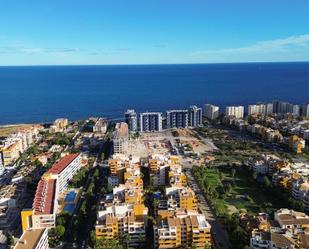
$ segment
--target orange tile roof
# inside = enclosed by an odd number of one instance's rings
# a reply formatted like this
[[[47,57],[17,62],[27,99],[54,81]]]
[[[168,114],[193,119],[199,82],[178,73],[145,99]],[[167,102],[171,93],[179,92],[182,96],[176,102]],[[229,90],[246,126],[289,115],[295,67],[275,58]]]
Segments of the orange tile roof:
[[[70,154],[65,156],[62,158],[56,163],[48,170],[48,173],[56,174],[60,174],[73,160],[79,156],[79,153],[73,153],[75,154]]]
[[[43,178],[39,181],[36,191],[35,197],[33,203],[33,207],[35,214],[51,214],[53,213],[54,205],[54,201],[56,189],[56,181],[55,179],[51,179],[47,180]]]

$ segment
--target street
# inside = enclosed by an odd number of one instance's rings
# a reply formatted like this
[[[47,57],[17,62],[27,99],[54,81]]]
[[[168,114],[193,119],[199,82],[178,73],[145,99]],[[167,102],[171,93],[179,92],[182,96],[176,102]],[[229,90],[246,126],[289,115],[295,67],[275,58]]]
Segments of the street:
[[[208,204],[201,190],[197,184],[194,178],[190,169],[187,169],[186,172],[188,183],[188,184],[193,190],[196,194],[199,201],[199,208],[201,212],[205,215],[206,219],[210,224],[212,228],[212,235],[216,246],[221,249],[228,249],[230,248],[230,244],[228,238],[228,236],[222,225],[218,222],[217,221],[214,212]]]

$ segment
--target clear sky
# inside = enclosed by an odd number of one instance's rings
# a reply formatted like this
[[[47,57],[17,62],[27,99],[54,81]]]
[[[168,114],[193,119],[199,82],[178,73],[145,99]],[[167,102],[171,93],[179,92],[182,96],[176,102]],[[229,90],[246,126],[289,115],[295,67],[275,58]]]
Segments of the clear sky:
[[[309,61],[309,0],[45,0],[0,0],[0,65],[39,65],[62,64],[147,64],[170,63],[248,62],[259,61]]]

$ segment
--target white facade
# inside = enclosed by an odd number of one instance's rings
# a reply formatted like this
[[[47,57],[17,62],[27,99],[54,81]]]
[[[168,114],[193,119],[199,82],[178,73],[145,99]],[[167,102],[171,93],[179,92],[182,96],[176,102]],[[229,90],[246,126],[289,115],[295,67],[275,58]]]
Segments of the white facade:
[[[204,107],[204,114],[206,118],[213,120],[217,118],[218,118],[219,114],[219,106],[217,106],[209,104],[205,104]]]
[[[242,106],[227,106],[225,110],[225,114],[228,116],[235,116],[235,118],[243,118],[244,116],[244,107]]]
[[[270,249],[271,247],[271,241],[268,239],[263,237],[263,233],[261,232],[255,232],[257,233],[253,234],[250,240],[250,248],[253,249]]]
[[[70,162],[66,165],[62,165],[64,166],[62,170],[58,171],[56,170],[58,169],[52,169],[56,166],[54,165],[48,172],[52,174],[52,178],[55,179],[57,179],[57,183],[59,191],[61,194],[67,187],[69,182],[80,168],[82,167],[81,160],[81,155],[79,154]],[[57,164],[64,164],[67,162],[61,161],[66,159],[62,158],[56,165],[57,167]],[[67,155],[70,156],[72,155]]]
[[[271,103],[266,104],[262,103],[259,104],[251,105],[248,106],[248,114],[251,115],[255,114],[268,115],[272,113],[273,111],[273,104]]]

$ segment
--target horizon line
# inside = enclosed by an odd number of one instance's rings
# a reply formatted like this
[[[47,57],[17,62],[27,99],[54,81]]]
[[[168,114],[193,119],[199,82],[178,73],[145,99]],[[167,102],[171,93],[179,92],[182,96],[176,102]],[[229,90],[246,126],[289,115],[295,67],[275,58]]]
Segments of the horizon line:
[[[48,67],[67,66],[158,66],[163,65],[161,66],[167,65],[165,66],[172,65],[204,65],[225,64],[262,64],[283,63],[281,64],[288,63],[309,63],[309,59],[307,62],[307,60],[305,61],[258,61],[238,62],[212,62],[182,63],[142,63],[122,64],[36,64],[24,65],[20,64],[12,65],[0,65],[0,67]]]

